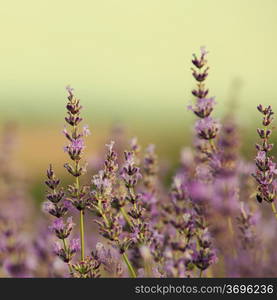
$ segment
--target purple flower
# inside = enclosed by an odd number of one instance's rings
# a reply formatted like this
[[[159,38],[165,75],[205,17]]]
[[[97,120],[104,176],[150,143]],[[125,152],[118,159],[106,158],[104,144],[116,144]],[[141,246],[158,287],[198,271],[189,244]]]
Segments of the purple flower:
[[[276,198],[276,187],[274,183],[276,174],[277,174],[276,165],[273,161],[273,157],[269,156],[269,151],[271,151],[273,147],[273,144],[269,144],[269,139],[271,134],[271,130],[268,130],[268,126],[270,125],[273,120],[273,112],[271,106],[264,108],[261,104],[257,108],[263,115],[263,126],[265,126],[265,130],[258,129],[258,133],[261,139],[262,143],[255,145],[258,151],[255,159],[256,165],[256,173],[252,174],[258,184],[256,198],[258,202],[262,202],[263,200],[267,202],[273,202]]]
[[[213,194],[213,190],[211,184],[208,184],[204,182],[202,182],[198,180],[193,180],[188,186],[188,190],[191,200],[195,203],[209,203],[211,199]]]
[[[73,256],[79,251],[80,251],[80,244],[79,239],[71,239],[67,248],[66,249],[61,246],[60,242],[56,242],[54,245],[54,252],[63,262],[68,263],[72,260]]]
[[[219,124],[214,120],[210,117],[209,117],[202,119],[198,120],[195,127],[198,135],[201,138],[208,140],[214,139],[217,135],[219,128]]]
[[[72,160],[77,161],[81,159],[81,156],[82,152],[84,149],[85,148],[84,141],[82,138],[78,138],[76,139],[72,139],[71,144],[68,144],[70,145],[64,147],[64,151],[67,152]]]
[[[98,260],[104,267],[105,271],[112,275],[119,277],[123,274],[123,269],[117,253],[111,249],[110,248],[106,248],[102,243],[98,242],[96,245],[96,249],[95,253],[92,254],[94,258]]]
[[[6,260],[3,266],[7,273],[14,278],[26,278],[31,277],[30,272],[30,271],[26,262],[26,261],[22,260],[24,261],[15,262],[11,260]]]
[[[216,178],[213,184],[213,193],[210,200],[214,208],[224,216],[228,215],[229,216],[233,214],[231,213],[235,213],[238,212],[239,208],[239,182],[237,178],[235,177],[229,177],[225,178],[223,177],[220,177]]]
[[[42,210],[45,212],[50,214],[58,218],[60,218],[67,214],[68,208],[66,206],[62,205],[55,204],[49,201],[45,201],[47,202],[43,202],[42,206]]]
[[[126,187],[131,188],[132,188],[137,184],[138,180],[142,177],[140,173],[140,169],[135,165],[135,159],[134,152],[130,152],[126,151],[124,152],[125,158],[125,162],[124,166],[121,171],[121,178],[124,180]]]
[[[257,244],[258,240],[255,226],[257,222],[260,218],[260,215],[258,211],[255,214],[251,212],[249,208],[245,203],[241,202],[240,213],[240,214],[236,219],[238,224],[239,232],[239,236],[241,243],[241,247],[244,249],[249,249],[254,248]]]
[[[258,160],[264,162],[266,158],[266,152],[264,151],[259,151],[256,158]]]
[[[188,109],[194,112],[196,116],[197,116],[200,118],[204,118],[209,117],[214,108],[215,102],[214,97],[210,98],[198,98],[194,108],[192,105],[188,106]]]
[[[71,239],[69,245],[69,253],[70,251],[71,255],[77,253],[79,250],[80,252],[80,240],[78,239]]]
[[[185,175],[183,174],[178,174],[174,177],[173,182],[171,188],[171,194],[170,192],[173,201],[175,202],[178,201],[183,201],[187,199],[188,199],[188,194],[187,189],[188,191],[187,181],[186,181],[187,179]]]
[[[55,190],[58,186],[60,184],[60,180],[56,178],[56,177],[53,170],[51,163],[49,167],[47,170],[47,181],[46,179],[45,183],[51,190]]]
[[[64,126],[64,128],[62,132],[67,139],[71,142],[72,142],[72,138],[68,131],[67,130],[66,126]]]
[[[48,202],[43,202],[42,206],[42,210],[48,213],[49,213],[54,210],[55,210],[55,206],[52,202],[46,201]]]
[[[107,178],[113,182],[116,180],[117,170],[118,170],[117,155],[114,149],[114,141],[111,141],[109,145],[108,143],[106,146],[108,149],[106,156],[106,158],[104,164],[104,177]]]
[[[50,226],[50,230],[54,232],[59,239],[66,239],[70,234],[73,228],[74,224],[72,220],[72,217],[69,217],[66,222],[66,223],[60,218],[54,221],[54,222],[52,226]]]
[[[143,183],[147,192],[153,195],[153,197],[155,196],[157,185],[158,164],[158,161],[157,156],[155,152],[155,147],[152,143],[146,148],[145,155],[143,161]]]
[[[104,176],[105,174],[103,170],[100,170],[98,174],[94,176],[93,177],[91,181],[94,186],[95,186],[96,190],[97,193],[102,195],[104,196],[108,196],[111,194],[112,188],[112,184],[110,180]]]
[[[216,253],[216,251],[212,248],[211,247],[211,240],[210,235],[206,228],[197,236],[198,240],[199,247],[195,249],[194,256],[194,262],[199,269],[203,271],[207,269],[210,265],[215,264],[218,260]]]
[[[199,69],[203,69],[201,68],[206,65],[207,62],[206,57],[206,55],[209,53],[206,51],[206,47],[203,46],[201,47],[200,48],[201,55],[199,59],[196,55],[197,54],[193,54],[193,57],[192,62],[195,67]]]

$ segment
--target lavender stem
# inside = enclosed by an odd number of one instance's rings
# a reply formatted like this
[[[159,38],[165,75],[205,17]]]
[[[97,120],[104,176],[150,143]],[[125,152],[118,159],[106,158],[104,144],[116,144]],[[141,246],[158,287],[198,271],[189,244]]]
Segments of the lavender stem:
[[[131,263],[128,258],[128,257],[125,252],[122,255],[123,258],[125,263],[126,263],[127,266],[130,274],[132,278],[136,278],[137,277],[134,269]]]
[[[274,202],[271,203],[272,210],[277,220],[277,210]]]
[[[80,232],[81,248],[81,260],[84,261],[85,257],[85,249],[84,232],[84,210],[80,210]]]
[[[122,208],[121,206],[120,210],[122,214],[122,215],[130,228],[132,228],[132,224],[130,219],[123,206]]]
[[[231,217],[229,216],[228,215],[227,221],[229,230],[231,235],[231,239],[234,244],[234,231]],[[236,247],[235,249],[235,247],[231,247],[233,248],[233,256],[236,257],[237,257]]]

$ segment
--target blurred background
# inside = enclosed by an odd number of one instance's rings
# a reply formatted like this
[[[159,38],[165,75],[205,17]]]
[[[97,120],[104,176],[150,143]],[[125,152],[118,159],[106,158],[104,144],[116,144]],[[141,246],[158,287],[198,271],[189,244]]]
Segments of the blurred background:
[[[200,46],[205,45],[209,52],[210,75],[207,82],[211,96],[216,96],[217,106],[215,114],[220,120],[231,108],[236,114],[243,140],[242,151],[244,155],[253,160],[256,129],[261,117],[256,110],[257,103],[270,104],[277,110],[277,93],[275,83],[277,75],[277,0],[175,0],[171,1],[161,0],[98,0],[64,1],[12,0],[2,4],[0,12],[0,29],[1,35],[0,54],[0,95],[1,103],[0,116],[2,132],[7,130],[6,124],[13,128],[16,138],[15,163],[21,166],[32,184],[33,194],[42,195],[41,181],[49,162],[61,170],[66,157],[62,150],[65,140],[61,133],[64,123],[66,97],[65,86],[71,84],[83,105],[84,124],[90,125],[92,134],[89,138],[87,153],[90,158],[98,151],[102,151],[111,134],[112,128],[119,126],[129,137],[136,136],[142,144],[155,143],[160,156],[172,164],[177,163],[181,147],[190,145],[194,118],[192,113],[186,109],[193,97],[190,92],[195,83],[191,75],[191,54],[199,51]]]

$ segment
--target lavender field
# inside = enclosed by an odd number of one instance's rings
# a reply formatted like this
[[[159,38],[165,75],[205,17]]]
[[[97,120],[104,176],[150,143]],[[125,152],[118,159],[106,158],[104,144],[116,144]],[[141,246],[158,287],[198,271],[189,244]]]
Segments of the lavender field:
[[[191,73],[195,84],[190,98],[180,103],[180,109],[186,118],[194,120],[187,126],[177,129],[185,137],[178,151],[178,162],[170,158],[171,152],[159,156],[158,146],[149,141],[145,142],[145,137],[133,137],[128,125],[116,124],[106,132],[104,141],[87,124],[93,124],[93,113],[85,114],[86,107],[79,98],[77,89],[67,85],[64,96],[64,113],[59,115],[61,127],[49,126],[49,131],[40,134],[45,143],[43,148],[35,144],[30,145],[28,155],[32,169],[18,164],[15,153],[19,146],[16,141],[20,131],[12,122],[2,127],[0,161],[0,277],[54,277],[59,278],[134,277],[277,277],[276,265],[277,255],[275,250],[277,222],[277,171],[274,153],[276,102],[256,106],[255,118],[260,126],[252,129],[251,135],[256,142],[251,144],[243,134],[242,122],[237,120],[237,107],[230,107],[225,113],[216,118],[217,104],[216,91],[209,89],[210,64],[208,59],[216,53],[210,53],[202,46],[191,58]],[[43,150],[44,156],[39,166],[31,163],[34,153]],[[45,165],[44,179],[37,175],[36,170]],[[160,138],[159,146],[171,148],[166,139]],[[101,150],[91,153],[94,143]],[[63,142],[56,138],[57,133],[63,136]],[[36,179],[30,182],[29,175]],[[247,149],[248,153],[243,153],[242,149]]]

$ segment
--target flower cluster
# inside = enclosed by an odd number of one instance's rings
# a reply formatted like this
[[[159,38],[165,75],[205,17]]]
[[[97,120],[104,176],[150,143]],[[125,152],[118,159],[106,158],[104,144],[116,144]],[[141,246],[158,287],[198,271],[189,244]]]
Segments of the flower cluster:
[[[80,104],[80,100],[76,98],[71,87],[67,87],[68,97],[68,102],[66,106],[67,110],[67,117],[65,117],[66,122],[71,126],[71,130],[72,131],[68,132],[65,126],[63,132],[69,143],[64,149],[68,154],[73,163],[73,166],[67,162],[64,166],[71,175],[75,177],[75,181],[73,185],[70,186],[68,190],[69,194],[68,200],[71,201],[76,208],[84,213],[84,211],[88,204],[85,191],[87,190],[85,186],[80,186],[79,177],[86,172],[86,165],[81,166],[80,160],[82,159],[83,151],[85,147],[84,141],[84,137],[88,136],[90,133],[88,126],[84,126],[81,132],[78,126],[82,120],[80,116],[80,112],[82,108]]]
[[[258,240],[258,239],[255,226],[257,224],[259,220],[259,216],[258,212],[254,214],[247,206],[246,207],[242,201],[241,205],[240,214],[237,218],[238,227],[240,232],[240,235],[241,245],[243,249],[254,248]]]
[[[62,188],[61,189],[59,188],[60,180],[56,178],[55,174],[53,170],[52,165],[50,165],[48,170],[47,171],[47,179],[45,182],[49,189],[49,192],[45,195],[48,200],[48,201],[43,203],[44,210],[55,217],[58,218],[65,216],[68,210],[63,200],[65,194]]]
[[[71,128],[69,132],[65,126],[63,133],[69,143],[64,147],[64,151],[68,154],[73,164],[66,163],[64,166],[68,173],[73,176],[74,182],[68,186],[66,190],[59,188],[60,180],[56,178],[51,165],[47,171],[47,179],[45,182],[50,191],[45,197],[49,200],[44,203],[44,210],[57,218],[49,228],[56,236],[60,241],[55,243],[54,252],[62,261],[68,264],[69,271],[71,276],[80,278],[95,277],[99,277],[99,268],[101,264],[98,260],[93,257],[85,257],[85,237],[84,228],[85,224],[84,219],[85,211],[90,205],[90,200],[89,187],[85,185],[80,185],[79,177],[85,173],[86,169],[85,165],[81,163],[85,146],[84,142],[84,138],[90,134],[88,126],[84,126],[81,131],[79,125],[82,120],[80,113],[81,109],[80,100],[75,97],[72,88],[67,87],[68,97],[68,102],[66,106],[67,112],[65,119]],[[80,214],[80,239],[71,238],[74,225],[72,215],[65,220],[64,216],[70,212],[71,207],[75,207]],[[79,250],[81,253],[80,262],[73,261],[73,258]]]
[[[53,232],[60,241],[55,243],[54,249],[54,253],[64,262],[68,264],[71,273],[71,268],[70,263],[75,254],[80,250],[79,240],[75,239],[68,239],[71,233],[74,225],[71,216],[64,222],[64,217],[68,212],[68,208],[64,199],[65,194],[63,189],[59,188],[60,180],[56,178],[56,176],[53,169],[51,164],[47,172],[47,179],[45,182],[49,189],[49,191],[45,197],[49,200],[43,203],[43,209],[48,213],[56,218],[52,225],[48,228]],[[68,240],[70,241],[68,244]]]
[[[155,153],[155,145],[151,144],[145,149],[145,154],[143,160],[143,171],[142,175],[144,190],[142,193],[142,197],[143,205],[149,215],[152,219],[157,218],[159,214],[158,207],[158,171],[159,171],[157,154]]]
[[[208,228],[200,207],[193,197],[192,191],[190,187],[193,183],[183,174],[178,174],[174,179],[171,189],[171,203],[169,206],[165,206],[165,215],[164,222],[166,222],[168,229],[167,252],[166,261],[167,269],[166,267],[167,276],[180,277],[193,277],[198,268],[200,274],[217,261],[217,257]]]
[[[273,146],[269,141],[272,131],[270,128],[273,118],[274,113],[272,110],[271,106],[266,107],[264,108],[261,104],[257,108],[259,112],[261,112],[263,116],[263,119],[262,123],[264,127],[263,129],[257,129],[258,134],[261,140],[261,144],[256,144],[257,153],[255,161],[257,167],[256,171],[253,175],[256,180],[258,184],[258,192],[256,198],[258,202],[266,201],[271,203],[276,199],[277,191],[277,186],[276,173],[277,175],[276,163],[274,163],[273,158],[269,153],[272,150]]]
[[[192,74],[197,83],[197,88],[192,90],[192,94],[196,97],[196,102],[194,106],[191,105],[187,108],[195,113],[194,114],[200,119],[196,123],[195,127],[198,138],[202,141],[199,145],[201,152],[206,153],[214,152],[215,150],[213,140],[217,137],[219,129],[219,124],[211,116],[215,103],[214,97],[207,98],[209,91],[205,86],[205,81],[208,75],[209,67],[206,67],[207,63],[207,53],[205,47],[201,47],[201,54],[199,59],[194,53],[192,62],[195,67],[196,68],[192,68],[193,73]],[[205,141],[209,141],[209,145],[205,142]]]

